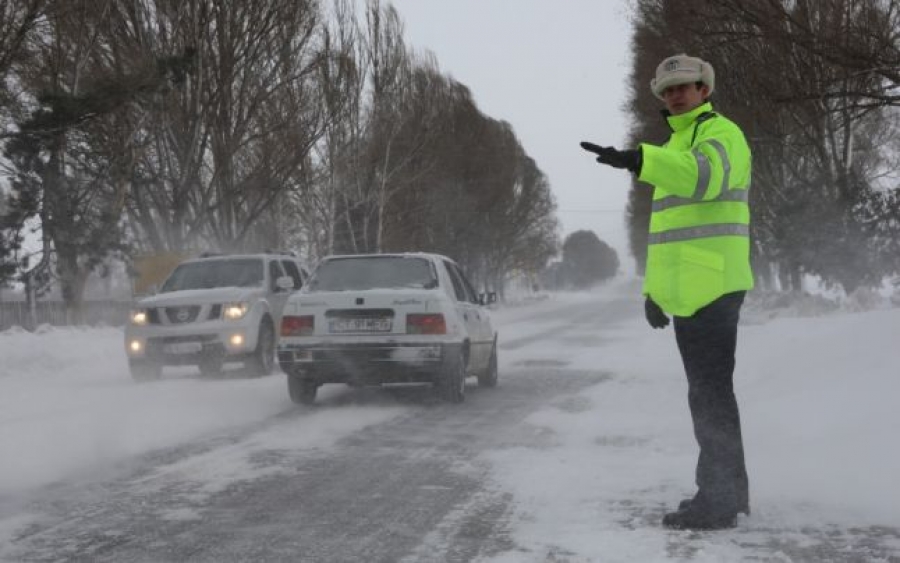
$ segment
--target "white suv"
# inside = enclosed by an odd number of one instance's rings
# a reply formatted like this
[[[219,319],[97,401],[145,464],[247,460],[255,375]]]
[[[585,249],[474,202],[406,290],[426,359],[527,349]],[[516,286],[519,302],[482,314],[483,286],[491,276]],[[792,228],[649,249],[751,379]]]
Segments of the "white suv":
[[[308,275],[298,258],[283,254],[208,255],[182,262],[172,272],[156,294],[138,301],[125,328],[125,345],[132,376],[137,380],[157,379],[164,365],[197,365],[205,375],[217,374],[226,362],[243,362],[249,375],[267,375],[273,370],[277,336],[276,327],[280,326],[283,308],[291,292],[303,286]]]
[[[308,404],[314,402],[318,387],[325,383],[345,383],[351,386],[409,382],[425,382],[433,384],[443,398],[451,402],[461,402],[464,398],[466,377],[476,375],[480,386],[491,387],[497,385],[497,339],[486,304],[494,298],[477,294],[457,264],[442,255],[420,253],[331,256],[320,262],[307,285],[289,299],[281,324],[278,360],[287,377],[289,394],[294,402]]]

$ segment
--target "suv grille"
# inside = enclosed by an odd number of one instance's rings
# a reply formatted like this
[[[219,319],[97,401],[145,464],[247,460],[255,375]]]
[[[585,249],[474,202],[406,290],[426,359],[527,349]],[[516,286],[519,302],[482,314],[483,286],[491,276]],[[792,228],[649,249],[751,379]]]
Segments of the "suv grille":
[[[170,324],[181,324],[194,322],[199,314],[200,308],[199,306],[183,306],[179,307],[164,307],[165,314]]]

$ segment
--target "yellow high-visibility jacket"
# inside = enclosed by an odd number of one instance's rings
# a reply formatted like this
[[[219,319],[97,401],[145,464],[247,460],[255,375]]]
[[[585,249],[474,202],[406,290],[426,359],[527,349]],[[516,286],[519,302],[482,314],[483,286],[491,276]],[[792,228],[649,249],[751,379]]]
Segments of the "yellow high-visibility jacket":
[[[705,103],[688,113],[666,117],[673,133],[664,147],[641,143],[642,165],[638,179],[654,186],[649,233],[647,261],[643,292],[670,315],[689,316],[724,294],[753,288],[753,278],[749,258],[749,222],[748,192],[751,180],[751,153],[743,133],[733,121],[713,112],[711,103]]]

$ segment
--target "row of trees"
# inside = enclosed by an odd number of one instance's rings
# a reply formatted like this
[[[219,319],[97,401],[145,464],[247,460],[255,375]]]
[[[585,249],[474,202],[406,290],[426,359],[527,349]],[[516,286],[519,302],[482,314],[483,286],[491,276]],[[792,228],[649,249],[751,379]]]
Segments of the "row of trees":
[[[856,287],[878,285],[884,276],[900,272],[900,124],[900,0],[637,0],[634,14],[631,141],[661,142],[669,135],[664,122],[658,118],[659,104],[647,87],[659,61],[672,53],[686,52],[710,61],[716,69],[715,107],[742,125],[754,154],[753,185],[751,193],[753,257],[759,282],[766,287],[778,280],[783,289],[800,289],[801,274],[810,273],[851,293]],[[644,264],[650,192],[636,183],[631,190],[628,215],[631,245],[641,268]]]
[[[362,6],[348,0],[93,0],[0,0],[0,101],[6,173],[10,179],[0,199],[0,282],[49,274],[57,278],[76,322],[86,277],[112,256],[207,250],[250,251],[291,247],[312,260],[330,253],[424,250],[446,253],[461,262],[483,284],[497,290],[508,271],[540,269],[558,245],[555,205],[547,178],[522,147],[510,125],[481,114],[466,87],[441,73],[433,56],[417,54],[405,45],[401,20],[394,8],[369,0]],[[22,248],[30,230],[38,232],[44,244],[39,263]]]

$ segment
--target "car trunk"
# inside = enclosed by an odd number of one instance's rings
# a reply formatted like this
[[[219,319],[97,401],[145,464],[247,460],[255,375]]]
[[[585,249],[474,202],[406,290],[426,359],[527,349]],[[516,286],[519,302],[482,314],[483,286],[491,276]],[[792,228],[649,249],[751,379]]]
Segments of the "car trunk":
[[[434,290],[412,291],[405,289],[401,291],[392,290],[343,291],[339,292],[318,292],[302,296],[300,306],[292,309],[291,315],[315,315],[314,335],[319,336],[408,334],[407,320],[409,315],[419,315],[416,319],[421,319],[423,314],[440,312],[435,302]]]

